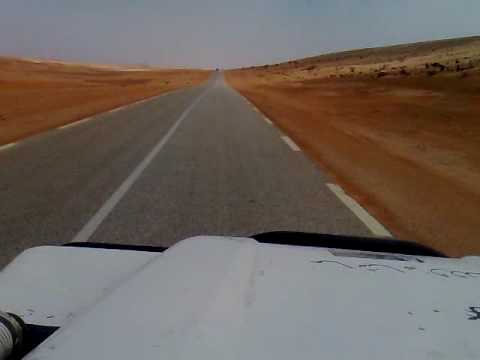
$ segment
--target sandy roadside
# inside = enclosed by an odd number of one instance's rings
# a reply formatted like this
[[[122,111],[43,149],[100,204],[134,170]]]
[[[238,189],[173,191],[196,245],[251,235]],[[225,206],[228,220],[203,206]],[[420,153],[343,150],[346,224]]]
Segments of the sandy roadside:
[[[424,63],[426,49],[420,50],[420,58],[408,47],[396,52],[387,65],[378,60],[386,55],[377,50],[370,64],[366,55],[359,55],[357,61],[363,65],[362,74],[349,68],[355,67],[355,57],[348,53],[349,66],[339,75],[330,58],[307,66],[312,70],[306,70],[302,61],[273,66],[233,71],[227,74],[227,80],[254,103],[326,170],[370,212],[388,227],[397,237],[421,242],[439,249],[451,255],[480,254],[480,156],[480,75],[477,68],[457,71],[455,66],[460,53],[474,54],[471,42],[443,47],[433,43],[440,64],[451,64],[451,71],[439,71],[432,75]],[[399,74],[398,67],[386,75],[378,76],[380,69],[390,69],[399,55],[410,66],[403,68],[408,75]],[[337,55],[339,63],[348,60]],[[429,62],[436,60],[429,52]]]
[[[169,91],[197,85],[207,80],[210,72],[199,70],[161,70],[133,68],[131,72],[127,67],[122,69],[55,62],[29,61],[21,59],[0,58],[0,145],[9,143],[40,132],[63,125],[124,105]]]

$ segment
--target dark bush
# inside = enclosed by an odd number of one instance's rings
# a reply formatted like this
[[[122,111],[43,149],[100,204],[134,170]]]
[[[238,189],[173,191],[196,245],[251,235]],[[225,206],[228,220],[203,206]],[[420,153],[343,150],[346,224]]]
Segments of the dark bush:
[[[440,71],[444,71],[446,68],[446,66],[437,62],[431,64],[432,67],[440,69]]]

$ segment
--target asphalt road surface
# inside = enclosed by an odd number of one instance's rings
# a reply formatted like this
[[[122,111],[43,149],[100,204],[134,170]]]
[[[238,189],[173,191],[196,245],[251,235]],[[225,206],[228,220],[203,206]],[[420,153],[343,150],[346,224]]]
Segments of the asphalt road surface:
[[[0,268],[25,248],[41,245],[83,241],[156,245],[169,246],[182,239],[196,235],[246,235],[275,230],[287,230],[362,235],[371,235],[370,229],[325,185],[332,181],[273,125],[268,123],[243,97],[225,83],[222,74],[216,73],[205,85],[168,94],[113,112],[102,114],[74,126],[52,130],[25,140],[12,147],[0,150]]]

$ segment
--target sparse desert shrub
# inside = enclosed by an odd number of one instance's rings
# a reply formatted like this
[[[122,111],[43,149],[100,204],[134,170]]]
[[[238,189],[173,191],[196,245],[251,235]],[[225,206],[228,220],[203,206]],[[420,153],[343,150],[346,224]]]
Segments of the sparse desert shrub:
[[[407,76],[408,76],[411,74],[404,68],[403,67],[400,71],[400,75]]]
[[[437,62],[433,63],[430,65],[435,68],[437,68],[441,71],[444,71],[446,68],[446,66]]]
[[[351,67],[350,69],[351,73],[354,73],[355,71],[355,67]]]
[[[314,70],[316,67],[317,66],[313,65],[311,66],[310,66],[306,68],[305,69],[305,70],[310,71]]]
[[[380,78],[388,75],[388,73],[384,71],[380,71],[379,73],[378,71],[377,78]]]
[[[437,74],[437,72],[433,70],[429,70],[428,72],[427,70],[427,75],[429,76],[433,76]]]
[[[425,63],[425,69],[429,70],[428,69],[430,68],[430,64],[429,63]]]
[[[472,69],[475,67],[473,62],[471,61],[470,61],[466,64],[457,64],[456,67],[456,71],[459,72],[467,70]]]

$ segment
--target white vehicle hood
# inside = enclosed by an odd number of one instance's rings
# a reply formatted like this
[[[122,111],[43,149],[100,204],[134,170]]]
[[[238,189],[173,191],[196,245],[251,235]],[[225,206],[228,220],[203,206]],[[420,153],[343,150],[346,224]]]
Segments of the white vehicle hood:
[[[61,327],[55,333],[28,355],[26,359],[126,359],[222,359],[309,359],[480,359],[480,258],[449,259],[400,255],[391,259],[382,259],[369,253],[308,247],[262,244],[248,238],[198,237],[180,242],[163,253],[52,247],[35,248],[24,253],[0,274],[0,309],[20,314],[28,323]]]

